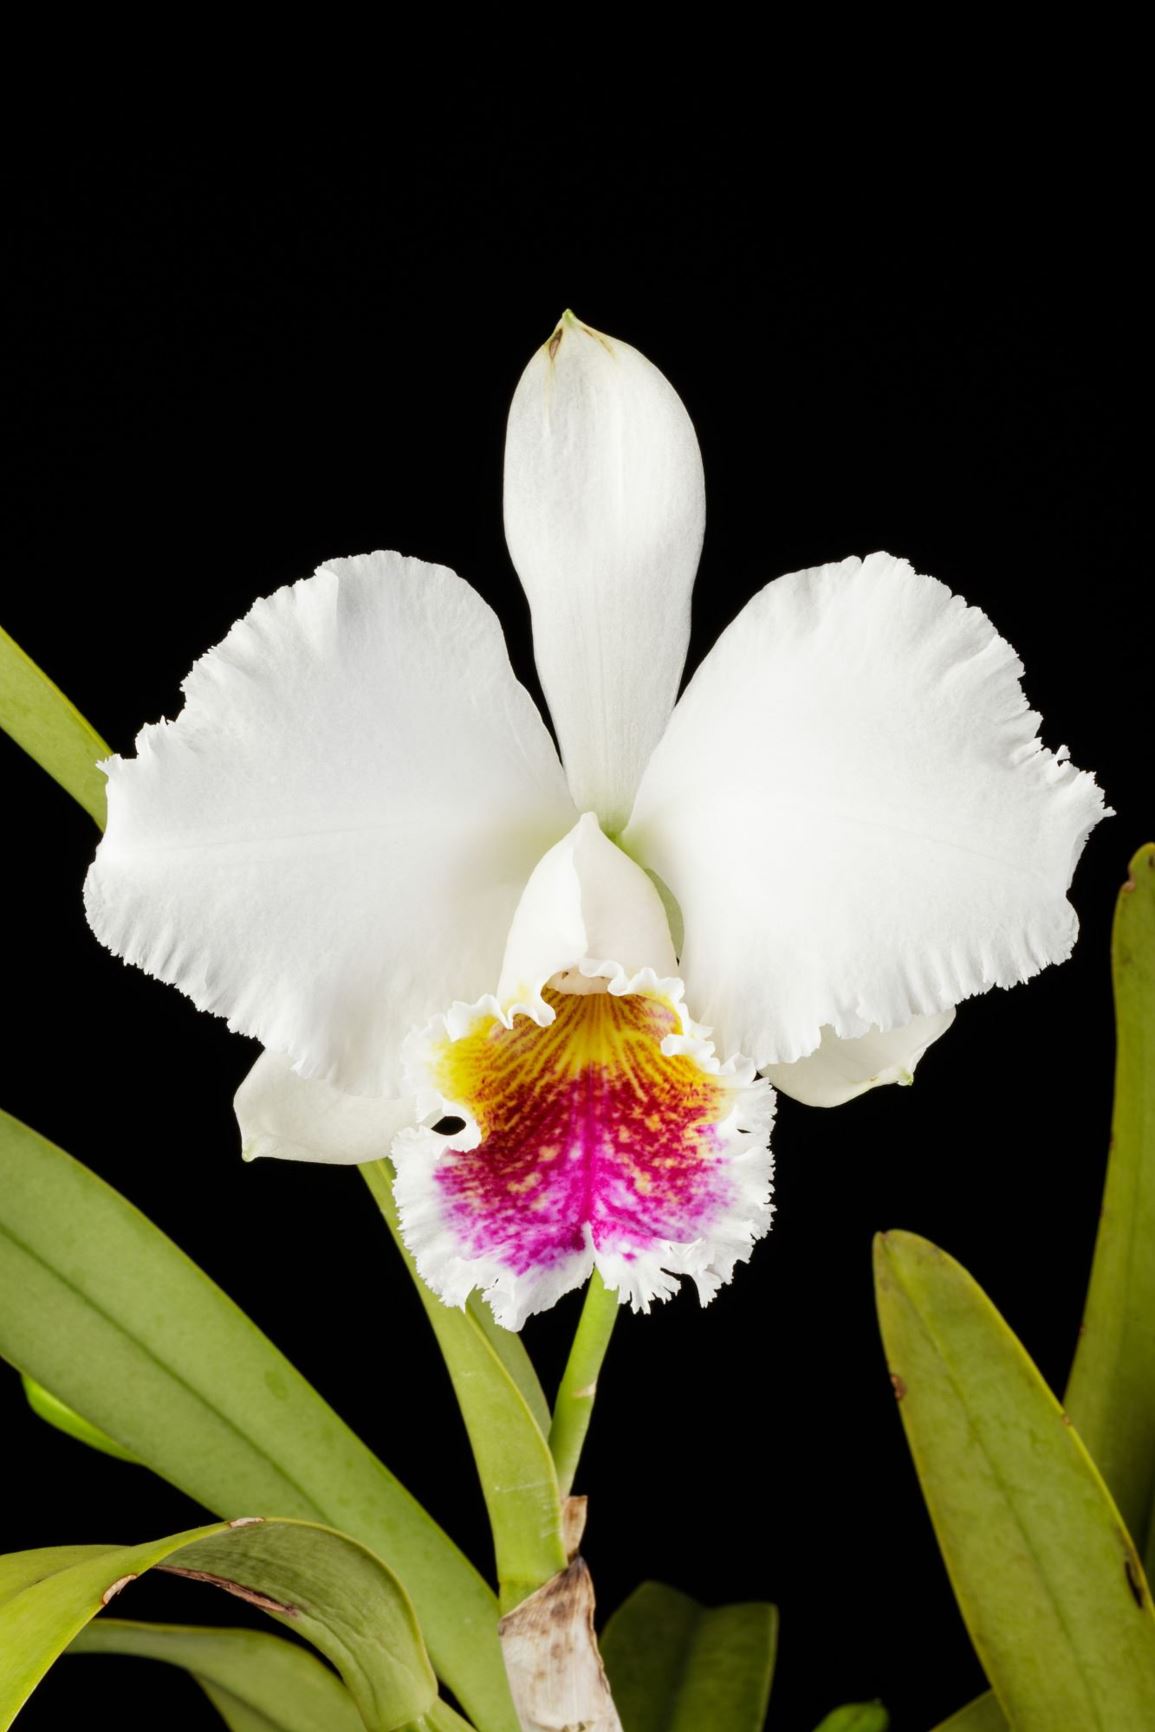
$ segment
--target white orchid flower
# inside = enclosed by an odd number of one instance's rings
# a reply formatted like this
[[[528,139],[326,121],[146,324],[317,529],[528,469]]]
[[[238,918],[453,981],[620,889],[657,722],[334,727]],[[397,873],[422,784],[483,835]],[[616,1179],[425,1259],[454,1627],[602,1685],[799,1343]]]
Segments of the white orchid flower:
[[[676,705],[704,521],[703,467],[691,422],[669,382],[639,352],[566,316],[526,369],[512,402],[506,447],[505,520],[510,553],[531,602],[536,660],[562,752],[512,672],[493,611],[452,571],[388,552],[337,560],[257,604],[189,674],[180,719],[143,729],[134,759],[108,761],[109,825],[85,886],[89,919],[102,941],[265,1046],[236,1103],[247,1154],[357,1163],[392,1153],[402,1228],[426,1282],[449,1304],[483,1288],[500,1322],[512,1328],[599,1270],[607,1286],[642,1309],[689,1274],[707,1299],[769,1225],[771,1086],[823,1106],[909,1075],[966,996],[1024,980],[1070,953],[1077,927],[1066,893],[1080,848],[1105,807],[1092,778],[1042,746],[1019,682],[1020,662],[983,614],[901,560],[880,554],[783,576],[756,593],[707,656]]]

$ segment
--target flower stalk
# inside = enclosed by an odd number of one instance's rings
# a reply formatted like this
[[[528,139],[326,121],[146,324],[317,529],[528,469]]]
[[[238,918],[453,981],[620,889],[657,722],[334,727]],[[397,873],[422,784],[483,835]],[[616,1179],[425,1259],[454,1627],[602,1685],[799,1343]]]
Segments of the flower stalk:
[[[588,1285],[582,1312],[556,1399],[548,1441],[557,1471],[559,1489],[563,1498],[570,1494],[591,1418],[602,1362],[606,1353],[620,1306],[617,1293],[607,1288],[599,1272],[595,1269]]]

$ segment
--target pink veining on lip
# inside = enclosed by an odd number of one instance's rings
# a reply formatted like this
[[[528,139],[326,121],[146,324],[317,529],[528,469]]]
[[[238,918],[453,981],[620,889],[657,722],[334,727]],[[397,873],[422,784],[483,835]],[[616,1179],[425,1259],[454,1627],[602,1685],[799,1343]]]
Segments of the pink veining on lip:
[[[442,1095],[467,1107],[477,1121],[482,1141],[471,1151],[448,1150],[435,1175],[447,1212],[465,1255],[495,1254],[514,1275],[550,1266],[587,1246],[629,1257],[669,1241],[684,1243],[700,1238],[732,1200],[732,1182],[717,1125],[733,1107],[733,1095],[689,1056],[663,1054],[660,1042],[679,1027],[677,1012],[667,1000],[646,994],[568,993],[546,988],[543,996],[557,1014],[545,1029],[523,1015],[508,1030],[495,1016],[458,1041],[446,1042],[435,1069]]]

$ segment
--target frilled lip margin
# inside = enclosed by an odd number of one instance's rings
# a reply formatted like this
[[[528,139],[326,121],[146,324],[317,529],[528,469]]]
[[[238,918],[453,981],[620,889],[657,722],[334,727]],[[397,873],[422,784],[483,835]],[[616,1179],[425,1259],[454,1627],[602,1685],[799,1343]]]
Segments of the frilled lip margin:
[[[598,1272],[637,1311],[673,1294],[682,1275],[693,1279],[705,1303],[771,1225],[773,1090],[743,1058],[719,1061],[707,1032],[688,1016],[682,981],[645,968],[629,976],[617,963],[586,959],[520,1002],[502,1006],[493,995],[455,1006],[409,1037],[404,1057],[421,1119],[460,1118],[463,1128],[443,1135],[426,1123],[400,1132],[392,1146],[401,1229],[425,1281],[449,1304],[461,1305],[475,1287],[482,1290],[500,1324],[513,1329]]]

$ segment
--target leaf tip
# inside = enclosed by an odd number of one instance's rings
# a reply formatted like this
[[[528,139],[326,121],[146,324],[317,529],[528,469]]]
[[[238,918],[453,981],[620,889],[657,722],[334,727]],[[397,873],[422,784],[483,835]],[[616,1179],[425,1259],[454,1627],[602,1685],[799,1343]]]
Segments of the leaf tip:
[[[933,1256],[942,1256],[941,1252],[928,1240],[907,1230],[890,1229],[876,1233],[874,1240],[873,1256],[876,1279],[881,1280],[885,1273],[898,1274],[906,1267]]]
[[[1128,876],[1121,889],[1122,894],[1133,893],[1138,886],[1141,873],[1145,870],[1155,872],[1155,843],[1148,843],[1140,847],[1132,857],[1128,866]]]

